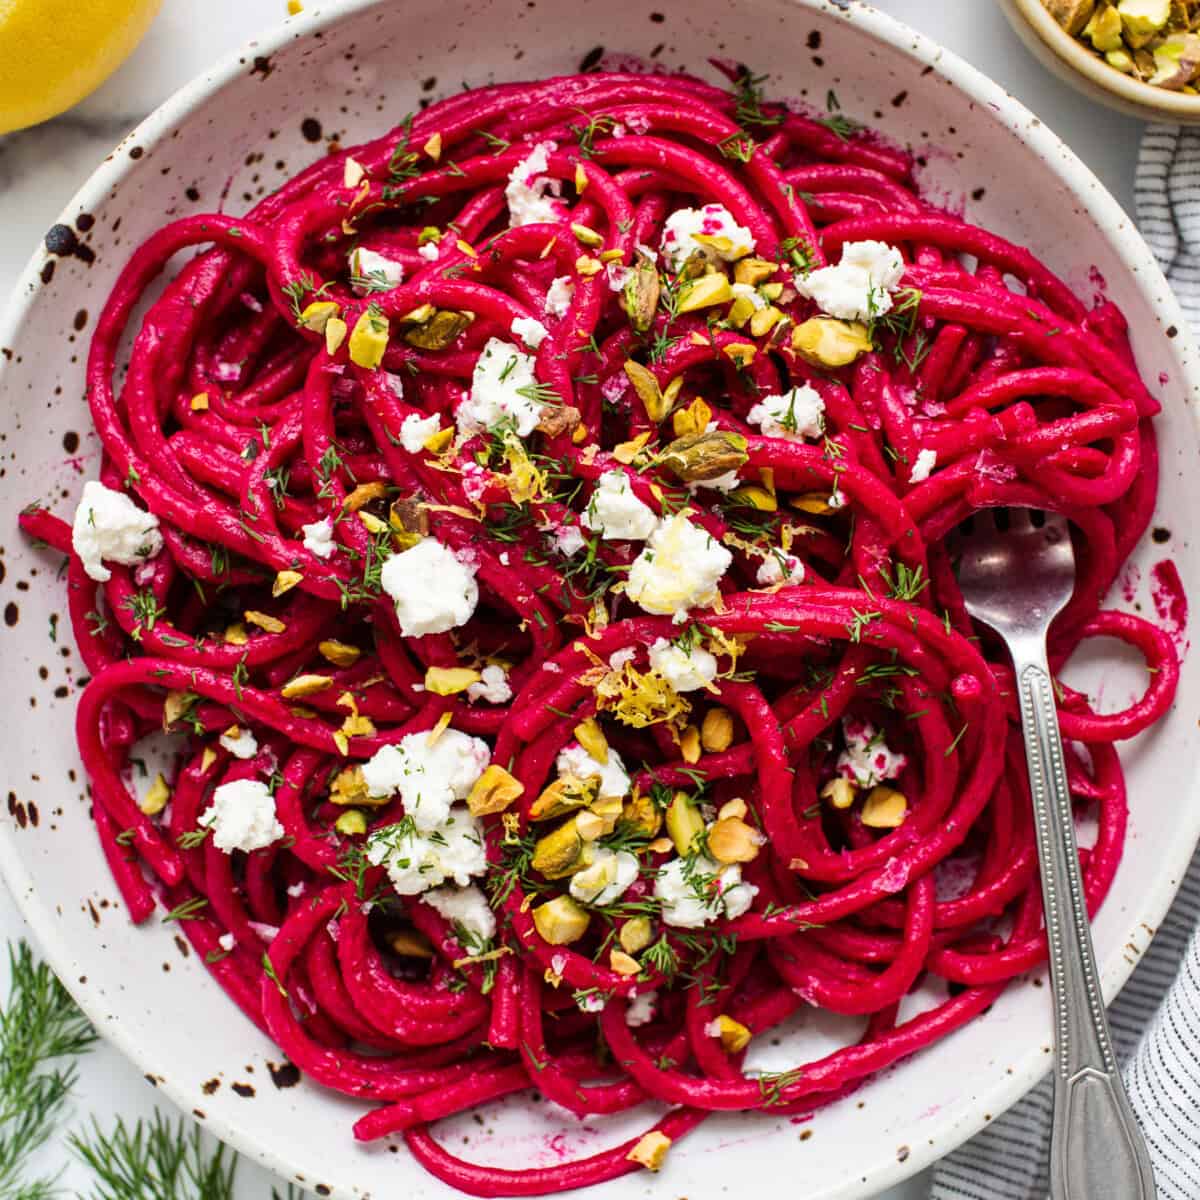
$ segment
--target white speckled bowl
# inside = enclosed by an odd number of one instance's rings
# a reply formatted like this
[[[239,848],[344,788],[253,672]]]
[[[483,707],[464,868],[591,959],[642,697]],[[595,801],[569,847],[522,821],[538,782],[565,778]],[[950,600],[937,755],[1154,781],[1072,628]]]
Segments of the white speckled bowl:
[[[707,55],[727,55],[770,75],[770,91],[823,101],[834,87],[844,108],[917,148],[925,187],[973,219],[1033,247],[1086,295],[1101,287],[1127,311],[1142,368],[1162,399],[1163,486],[1157,524],[1171,533],[1165,545],[1147,540],[1135,557],[1144,578],[1156,561],[1173,556],[1192,595],[1200,595],[1200,560],[1189,525],[1200,505],[1195,404],[1195,354],[1167,285],[1125,214],[1084,167],[1038,120],[959,59],[869,8],[810,0],[695,0],[661,15],[632,0],[464,0],[451,11],[438,0],[410,0],[313,11],[270,34],[185,88],[129,137],[79,192],[47,250],[37,250],[2,327],[0,664],[9,699],[4,709],[7,810],[0,826],[0,861],[10,886],[53,965],[102,1030],[182,1107],[241,1150],[324,1195],[435,1197],[447,1190],[389,1147],[360,1148],[348,1131],[361,1106],[306,1082],[282,1088],[271,1080],[275,1048],[251,1027],[161,923],[135,932],[126,923],[91,830],[71,729],[80,664],[63,619],[55,642],[52,623],[65,609],[55,556],[33,548],[15,531],[18,509],[39,498],[66,515],[99,457],[82,396],[84,342],[115,274],[131,247],[167,217],[226,203],[235,211],[322,151],[327,137],[349,142],[377,133],[425,97],[498,78],[533,77],[572,68],[597,45],[708,73]],[[1016,984],[986,1017],[803,1125],[763,1116],[714,1119],[673,1154],[662,1176],[632,1175],[607,1187],[609,1196],[713,1197],[786,1187],[814,1200],[868,1196],[953,1148],[1023,1094],[1048,1066],[1050,1027],[1046,990]],[[1200,753],[1193,716],[1200,707],[1200,677],[1189,663],[1174,714],[1126,751],[1133,810],[1127,855],[1095,930],[1106,995],[1123,984],[1171,901],[1200,829]],[[603,1121],[560,1123],[540,1105],[518,1103],[452,1130],[482,1161],[536,1163],[617,1139]],[[1118,665],[1094,654],[1089,672],[1115,706],[1141,684]],[[775,1055],[775,1065],[801,1060],[832,1031],[814,1016]]]

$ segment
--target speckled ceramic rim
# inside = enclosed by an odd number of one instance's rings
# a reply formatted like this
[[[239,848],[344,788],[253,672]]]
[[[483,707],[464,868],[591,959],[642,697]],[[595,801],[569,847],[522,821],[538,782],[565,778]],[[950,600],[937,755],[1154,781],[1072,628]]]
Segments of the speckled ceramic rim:
[[[1146,119],[1177,120],[1200,123],[1200,97],[1165,90],[1125,75],[1103,63],[1063,30],[1048,12],[1041,0],[1006,0],[1001,6],[1012,19],[1023,22],[1065,67],[1082,76],[1103,93],[1125,102],[1120,106],[1122,111],[1134,112]],[[1087,94],[1094,94],[1094,88],[1087,88]]]
[[[1120,207],[1089,169],[1020,103],[962,59],[889,16],[850,0],[792,0],[798,9],[839,17],[873,40],[897,49],[922,67],[931,67],[981,107],[989,110],[1033,150],[1099,224],[1163,327],[1178,327],[1173,353],[1180,365],[1196,364],[1196,354],[1186,320],[1149,250]],[[154,1061],[139,1042],[136,1023],[123,1023],[91,981],[81,982],[71,945],[63,937],[51,910],[39,902],[11,831],[0,824],[0,869],[47,959],[100,1032],[143,1071],[160,1079],[160,1090],[185,1112],[204,1103],[199,1090],[176,1085],[170,1063]],[[962,1143],[1028,1091],[1046,1071],[1047,1057],[1037,1043],[1028,1047],[989,1091],[923,1129],[905,1162],[889,1163],[868,1177],[849,1180],[837,1200],[859,1200],[910,1177]],[[313,10],[272,29],[221,60],[213,69],[190,82],[149,116],[125,139],[150,148],[243,71],[246,57],[273,53],[295,40],[332,27],[346,17],[391,0],[347,0],[332,10]],[[1173,855],[1163,857],[1158,875],[1145,892],[1140,918],[1156,930],[1170,906],[1200,834],[1200,803],[1180,806],[1181,824]],[[139,166],[126,155],[112,155],[99,167],[64,210],[64,222],[78,212],[100,209],[111,189]],[[25,269],[0,323],[0,344],[18,346],[42,259],[39,251]],[[254,1143],[238,1124],[218,1115],[203,1121],[217,1136],[289,1179],[293,1175],[292,1163]],[[1136,965],[1118,952],[1109,955],[1102,968],[1103,993],[1111,1001]],[[1200,389],[1194,377],[1185,384],[1196,398],[1189,408],[1200,432]],[[0,362],[0,392],[5,372]]]

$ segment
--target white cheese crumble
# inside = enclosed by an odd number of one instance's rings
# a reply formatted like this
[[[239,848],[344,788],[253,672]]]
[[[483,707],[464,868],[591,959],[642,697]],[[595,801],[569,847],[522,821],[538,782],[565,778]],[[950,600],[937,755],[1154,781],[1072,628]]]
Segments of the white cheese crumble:
[[[537,386],[533,357],[497,338],[491,338],[484,346],[474,367],[470,395],[457,407],[456,418],[460,432],[467,436],[492,427],[505,418],[511,419],[519,436],[526,437],[534,431],[542,415],[543,403],[522,392]]]
[[[689,481],[686,486],[690,493],[695,494],[699,489],[706,488],[716,490],[726,493],[733,491],[741,485],[741,480],[737,469],[733,469],[720,475],[709,479]]]
[[[432,262],[438,260],[440,253],[440,246],[438,242],[432,241],[428,241],[418,247],[418,254],[424,260]]]
[[[910,474],[910,483],[916,484],[927,480],[930,476],[937,463],[937,452],[928,448],[922,448],[918,453]]]
[[[715,679],[718,666],[715,656],[698,645],[688,650],[660,637],[648,648],[650,666],[668,682],[677,693],[703,689]]]
[[[73,550],[80,559],[89,578],[99,582],[107,582],[112,574],[102,563],[102,559],[128,566],[138,565],[159,553],[163,544],[157,517],[141,509],[125,494],[108,488],[98,481],[93,480],[86,482],[74,519],[72,535]]]
[[[560,183],[546,176],[549,152],[555,148],[553,143],[546,142],[538,144],[528,156],[514,167],[508,177],[505,194],[509,210],[511,227],[517,227],[532,223],[555,222],[561,219],[559,205],[547,193],[556,196],[561,189]]]
[[[219,744],[236,758],[246,760],[254,757],[258,751],[258,744],[254,736],[250,731],[239,726],[233,726],[219,737]]]
[[[657,1001],[657,992],[654,988],[632,998],[627,1007],[625,1016],[627,1025],[634,1027],[646,1025],[653,1019]]]
[[[838,757],[836,767],[838,774],[865,789],[898,777],[908,761],[903,754],[893,752],[886,743],[882,734],[872,723],[854,718],[843,718],[842,725],[846,747]]]
[[[477,885],[470,885],[465,887],[442,886],[424,893],[422,899],[446,919],[462,929],[469,943],[468,949],[479,947],[493,938],[496,931],[496,918],[485,895]]]
[[[559,318],[564,317],[570,306],[574,292],[574,282],[570,276],[560,276],[553,280],[546,294],[544,305],[546,314]]]
[[[440,417],[436,414],[425,417],[412,413],[405,417],[400,430],[400,438],[402,446],[408,453],[416,454],[421,452],[426,441],[440,430]]]
[[[554,546],[558,553],[569,558],[583,550],[587,543],[583,533],[579,526],[563,524],[553,530],[553,536]]]
[[[533,317],[518,317],[512,322],[511,331],[514,336],[520,338],[529,349],[537,350],[548,335],[548,331],[542,323]]]
[[[237,850],[248,852],[264,848],[284,836],[285,830],[276,817],[275,799],[266,784],[258,780],[242,779],[223,784],[214,790],[209,807],[197,817],[197,824],[212,830],[213,845],[227,854]]]
[[[657,529],[658,519],[653,510],[636,496],[626,474],[619,470],[609,470],[599,476],[581,521],[588,529],[598,532],[604,540],[645,540]]]
[[[749,410],[747,418],[750,423],[758,425],[764,435],[791,439],[818,438],[824,433],[824,403],[818,392],[809,383],[791,388],[787,393],[765,396]]]
[[[763,586],[771,586],[782,583],[797,584],[804,580],[805,572],[803,563],[797,556],[777,551],[767,553],[756,574],[756,581]]]
[[[584,1013],[598,1013],[604,1011],[607,1001],[602,993],[595,991],[586,991],[576,996],[577,1007]]]
[[[748,911],[758,888],[741,881],[741,867],[736,864],[722,867],[703,854],[690,859],[674,858],[661,869],[655,883],[654,895],[662,904],[662,919],[666,924],[682,928],[698,928],[724,917],[732,919]]]
[[[383,591],[393,600],[401,634],[407,638],[445,632],[465,624],[474,613],[479,596],[474,566],[459,559],[452,550],[430,536],[409,549],[390,556],[381,569],[380,580]]]
[[[629,793],[631,781],[620,755],[610,746],[606,763],[598,763],[579,743],[572,743],[559,752],[556,762],[556,770],[560,776],[571,776],[577,779],[586,780],[594,778],[598,780],[598,799],[623,797]]]
[[[399,895],[418,895],[451,881],[462,887],[468,887],[472,877],[482,875],[488,870],[482,831],[465,806],[459,805],[449,811],[445,821],[430,830],[415,829],[408,820],[373,831],[366,843],[367,860],[372,864],[385,866],[393,887]]]
[[[869,240],[844,243],[839,264],[820,268],[797,280],[795,286],[799,293],[814,300],[824,313],[845,320],[863,321],[886,314],[892,307],[892,293],[899,284],[906,268],[900,250],[881,242]]]
[[[333,554],[336,547],[333,538],[333,521],[329,518],[325,518],[309,524],[302,525],[301,530],[304,548],[320,559],[327,559]]]
[[[732,554],[703,528],[688,521],[686,510],[660,523],[630,568],[626,595],[649,613],[672,616],[677,624],[686,620],[689,608],[711,605],[718,596],[718,583],[732,562]]]
[[[767,302],[759,293],[753,285],[735,282],[732,286],[731,290],[735,298],[744,299],[750,302],[755,311],[766,307]]]
[[[706,1036],[718,1039],[721,1037],[722,1030],[720,1020],[716,1019],[708,1023],[704,1026],[704,1032]]]
[[[504,704],[512,698],[512,689],[504,668],[497,665],[487,665],[482,668],[480,681],[468,685],[467,694],[469,701],[483,701],[493,704]]]
[[[362,773],[371,798],[387,798],[399,792],[406,813],[421,831],[433,830],[445,821],[454,802],[465,800],[490,761],[490,751],[486,743],[457,730],[446,729],[431,747],[426,731],[406,735],[397,743],[384,746],[362,765]]]
[[[360,247],[351,251],[349,258],[350,273],[352,280],[352,289],[357,295],[362,295],[394,288],[402,282],[404,273],[403,264],[369,249]]]
[[[217,939],[219,947],[227,953],[232,952],[236,945],[236,940],[234,936],[231,932],[226,932]]]
[[[615,851],[598,845],[593,852],[593,861],[589,866],[571,876],[569,887],[571,896],[583,903],[605,906],[615,903],[636,880],[639,875],[639,865],[635,856],[625,851]]]
[[[614,671],[620,671],[628,663],[632,662],[637,657],[637,652],[636,647],[628,646],[613,652],[610,656],[608,661],[610,669]]]
[[[733,261],[752,253],[755,248],[755,241],[749,230],[738,224],[726,208],[717,204],[708,204],[699,209],[686,208],[674,211],[665,221],[661,244],[664,257],[672,270],[677,271],[695,251],[700,251],[727,261]],[[721,244],[705,244],[695,240],[696,234],[729,241],[728,248]]]

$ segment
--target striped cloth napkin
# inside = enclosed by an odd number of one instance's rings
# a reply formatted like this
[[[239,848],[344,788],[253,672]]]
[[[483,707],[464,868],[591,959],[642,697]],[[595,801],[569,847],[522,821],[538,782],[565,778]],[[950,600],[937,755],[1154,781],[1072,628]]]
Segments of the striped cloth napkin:
[[[1200,913],[1200,853],[1196,854],[1174,906],[1110,1012],[1114,1038],[1130,1097],[1150,1147],[1160,1200],[1197,1200],[1200,1196],[1200,934],[1195,930]],[[1142,141],[1136,184],[1137,219],[1142,232],[1171,283],[1194,330],[1200,333],[1200,130],[1151,125]],[[1052,1108],[1051,1079],[1045,1078],[1032,1093],[966,1145],[941,1162],[935,1172],[930,1200],[1041,1200],[1048,1192],[1047,1166]]]

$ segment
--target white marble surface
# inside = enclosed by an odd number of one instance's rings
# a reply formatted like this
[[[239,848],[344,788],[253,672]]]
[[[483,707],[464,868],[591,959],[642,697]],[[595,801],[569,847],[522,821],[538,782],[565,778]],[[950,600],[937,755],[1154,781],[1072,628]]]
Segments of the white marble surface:
[[[285,0],[167,0],[146,39],[123,68],[100,90],[71,113],[37,129],[0,138],[0,296],[7,295],[29,255],[73,193],[112,146],[139,119],[209,63],[284,16]],[[1141,123],[1096,108],[1045,72],[1028,56],[990,0],[878,0],[876,5],[943,42],[1008,88],[1072,146],[1127,209],[1132,207],[1133,175]],[[83,1065],[79,1102],[80,1112],[95,1112],[105,1120],[117,1112],[132,1116],[151,1112],[156,1095],[134,1067],[107,1047],[99,1047]],[[266,1173],[244,1165],[238,1191],[239,1200],[267,1200],[271,1187]],[[10,905],[0,904],[0,938],[22,935],[22,923]],[[919,1179],[883,1195],[877,1200],[915,1200],[926,1195],[926,1184]],[[66,1156],[62,1145],[50,1145],[43,1151],[47,1167],[60,1165]],[[81,1185],[83,1177],[71,1166],[62,1182]]]

